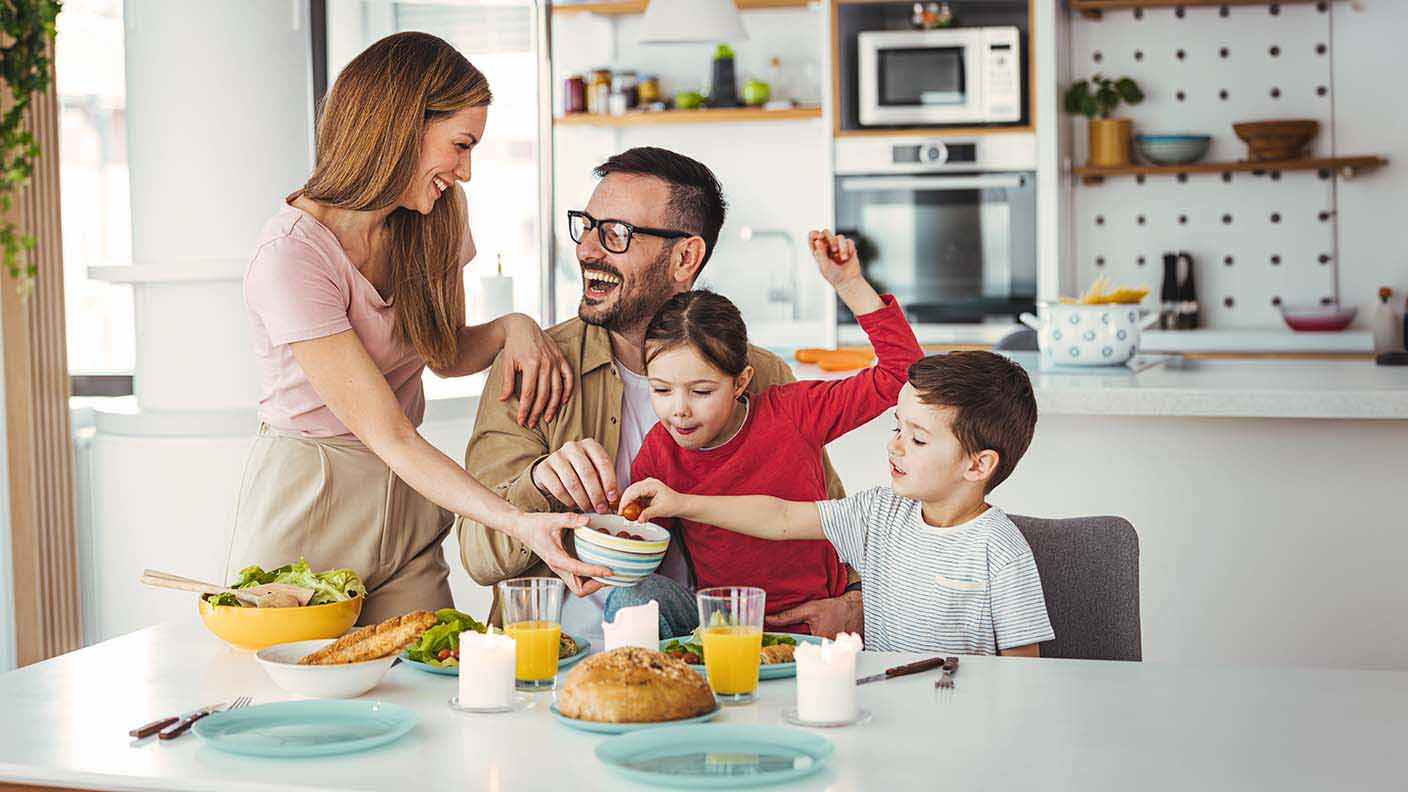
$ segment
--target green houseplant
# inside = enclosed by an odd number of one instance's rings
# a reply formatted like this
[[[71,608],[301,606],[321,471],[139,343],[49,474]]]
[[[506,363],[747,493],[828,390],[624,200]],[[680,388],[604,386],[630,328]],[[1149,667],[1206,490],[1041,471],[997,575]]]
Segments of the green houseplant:
[[[5,0],[0,6],[0,79],[9,94],[6,110],[0,118],[0,218],[0,241],[6,269],[18,280],[21,292],[28,293],[37,270],[28,253],[36,244],[33,235],[18,228],[9,216],[16,196],[31,179],[35,159],[41,154],[32,133],[26,128],[26,113],[34,96],[47,90],[51,81],[50,49],[55,33],[55,21],[61,7],[61,0]]]
[[[1127,77],[1112,80],[1096,74],[1088,80],[1082,79],[1072,84],[1063,97],[1066,112],[1085,116],[1088,120],[1089,150],[1089,165],[1100,167],[1114,167],[1130,164],[1131,121],[1126,118],[1111,118],[1112,114],[1121,103],[1132,105],[1142,102],[1145,96],[1135,81]]]

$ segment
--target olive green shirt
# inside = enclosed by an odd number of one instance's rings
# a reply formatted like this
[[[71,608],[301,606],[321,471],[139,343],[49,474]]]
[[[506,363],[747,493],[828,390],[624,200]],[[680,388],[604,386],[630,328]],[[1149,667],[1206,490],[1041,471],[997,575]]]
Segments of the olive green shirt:
[[[531,478],[535,465],[568,442],[594,437],[613,460],[618,451],[624,387],[614,364],[609,331],[574,318],[547,330],[578,376],[572,395],[553,419],[527,429],[517,423],[518,397],[503,401],[497,400],[504,374],[502,355],[491,366],[479,403],[474,429],[466,452],[465,467],[472,476],[524,512],[569,511],[539,490]],[[458,517],[455,524],[463,566],[478,584],[489,586],[503,580],[524,576],[554,576],[553,572],[519,541],[470,519]],[[761,348],[749,347],[749,361],[755,372],[747,392],[754,393],[795,379],[789,366],[779,357]],[[828,498],[844,498],[844,489],[828,457],[824,457]]]

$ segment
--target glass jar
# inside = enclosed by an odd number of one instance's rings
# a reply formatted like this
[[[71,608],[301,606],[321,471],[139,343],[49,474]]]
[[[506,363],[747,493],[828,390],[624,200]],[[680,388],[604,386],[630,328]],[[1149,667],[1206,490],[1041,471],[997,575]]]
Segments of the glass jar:
[[[633,109],[639,105],[637,75],[634,70],[624,70],[616,73],[613,82],[612,92],[623,94],[626,98],[626,105],[628,109]]]
[[[639,105],[648,105],[660,101],[660,88],[658,76],[653,75],[642,75],[637,86],[637,99]]]
[[[586,98],[587,113],[604,114],[608,112],[608,99],[611,92],[611,71],[607,69],[597,69],[592,72],[591,80],[587,87]]]
[[[573,75],[565,79],[563,93],[563,114],[569,114],[586,112],[587,108],[586,91],[587,87],[584,77],[580,75]]]

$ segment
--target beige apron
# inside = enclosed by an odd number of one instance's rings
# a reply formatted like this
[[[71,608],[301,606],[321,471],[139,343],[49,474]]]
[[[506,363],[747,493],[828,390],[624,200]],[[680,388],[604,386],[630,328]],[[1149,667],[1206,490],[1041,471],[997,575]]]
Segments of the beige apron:
[[[442,547],[452,521],[451,515],[407,485],[376,455],[356,438],[308,438],[282,433],[265,424],[260,427],[247,458],[225,570],[225,581],[233,580],[241,568],[256,564],[268,569],[305,558],[315,571],[346,567],[356,570],[369,591],[358,624],[371,624],[418,609],[432,610],[453,605]]]

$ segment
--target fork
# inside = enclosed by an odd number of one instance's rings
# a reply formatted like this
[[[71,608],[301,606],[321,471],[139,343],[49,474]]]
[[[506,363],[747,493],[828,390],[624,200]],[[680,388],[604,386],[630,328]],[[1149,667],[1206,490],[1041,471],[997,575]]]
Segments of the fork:
[[[935,689],[943,689],[950,690],[955,688],[955,684],[952,677],[959,665],[959,658],[951,656],[946,658],[941,668],[942,675],[935,681],[934,685]]]
[[[179,737],[191,728],[195,722],[215,712],[219,708],[207,708],[184,718],[159,732],[157,736],[161,740],[169,740]],[[249,706],[252,702],[252,696],[243,696],[236,699],[222,711],[226,712]]]

